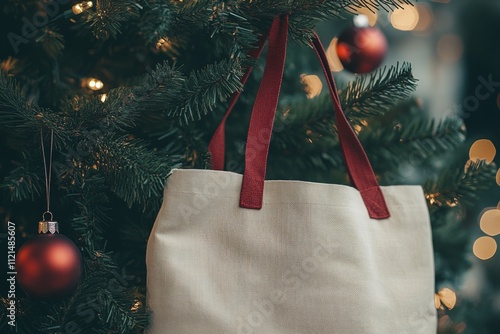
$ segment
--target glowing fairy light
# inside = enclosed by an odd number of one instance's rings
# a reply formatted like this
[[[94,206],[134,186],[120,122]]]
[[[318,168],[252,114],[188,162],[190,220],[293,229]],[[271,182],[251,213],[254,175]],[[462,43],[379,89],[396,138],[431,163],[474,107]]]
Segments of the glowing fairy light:
[[[94,78],[88,78],[84,80],[83,79],[82,86],[83,86],[95,91],[102,89],[104,86],[103,82],[101,80]]]
[[[93,2],[91,1],[85,1],[76,4],[72,6],[72,10],[75,15],[78,15],[89,9],[89,8],[93,7]]]

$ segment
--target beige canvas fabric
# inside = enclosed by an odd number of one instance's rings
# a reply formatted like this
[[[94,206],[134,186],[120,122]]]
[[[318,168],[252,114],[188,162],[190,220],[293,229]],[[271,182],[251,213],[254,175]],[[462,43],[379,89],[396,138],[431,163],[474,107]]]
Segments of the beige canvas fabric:
[[[202,170],[174,170],[167,183],[162,206],[149,239],[147,251],[147,301],[151,314],[151,323],[146,332],[152,334],[237,334],[246,333],[273,334],[436,334],[436,311],[434,305],[434,269],[429,216],[422,189],[418,186],[398,186],[382,187],[392,218],[384,220],[371,220],[359,193],[354,187],[291,181],[266,181],[263,207],[260,211],[239,208],[242,175],[229,172]]]

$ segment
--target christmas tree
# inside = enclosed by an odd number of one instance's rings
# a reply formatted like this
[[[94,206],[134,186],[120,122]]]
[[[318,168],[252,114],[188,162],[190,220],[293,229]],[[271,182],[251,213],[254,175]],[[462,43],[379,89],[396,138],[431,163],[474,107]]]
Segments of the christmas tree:
[[[256,66],[227,125],[227,161],[239,162],[225,169],[241,172],[249,115],[262,74],[262,62],[247,56],[268,29],[275,16],[289,12],[291,37],[269,158],[267,178],[347,184],[348,179],[344,168],[328,93],[318,91],[316,77],[300,76],[305,73],[313,76],[321,72],[310,45],[313,30],[324,21],[348,19],[360,8],[390,11],[411,2],[407,0],[273,0],[266,1],[164,0],[110,0],[78,1],[56,0],[33,1],[9,0],[0,5],[3,23],[0,56],[0,186],[3,233],[15,224],[16,250],[35,236],[40,215],[45,211],[46,184],[41,143],[48,147],[53,132],[53,148],[51,210],[59,222],[59,230],[77,245],[82,254],[83,274],[75,290],[63,298],[39,300],[15,288],[15,322],[18,333],[141,333],[147,324],[145,251],[148,237],[161,204],[165,181],[173,168],[210,168],[209,142],[227,107],[227,102],[232,94],[243,89],[241,80],[248,65]],[[357,75],[353,81],[340,83],[339,92],[344,111],[364,146],[382,185],[411,183],[404,176],[407,168],[418,168],[420,176],[415,182],[423,185],[432,220],[436,268],[436,285],[451,281],[467,268],[466,251],[469,239],[461,224],[466,219],[465,210],[474,204],[479,192],[489,187],[496,172],[495,164],[480,160],[468,162],[461,152],[465,139],[465,128],[462,120],[454,115],[438,121],[431,118],[413,94],[417,81],[408,62],[380,68],[368,75]],[[11,329],[9,285],[2,289],[2,304],[0,308],[0,331],[4,333]],[[445,314],[447,289],[436,296]],[[455,333],[458,328],[442,328],[442,333]],[[444,156],[447,162],[438,166],[433,162]],[[2,238],[3,251],[11,244]]]

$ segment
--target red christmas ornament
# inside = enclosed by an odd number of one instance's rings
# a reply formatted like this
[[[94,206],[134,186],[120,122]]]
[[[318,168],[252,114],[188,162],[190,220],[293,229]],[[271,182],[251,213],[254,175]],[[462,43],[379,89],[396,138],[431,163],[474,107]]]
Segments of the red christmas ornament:
[[[77,286],[81,276],[82,270],[82,260],[80,251],[74,243],[68,238],[58,233],[58,229],[57,222],[49,221],[41,221],[39,224],[39,235],[35,238],[25,243],[19,250],[17,254],[16,261],[17,280],[22,289],[31,296],[43,299],[55,299],[63,297],[73,292]]]
[[[388,47],[387,39],[381,31],[376,27],[364,26],[357,26],[346,29],[339,37],[337,44],[337,54],[345,69],[353,73],[359,74],[372,72],[380,66],[386,55]]]

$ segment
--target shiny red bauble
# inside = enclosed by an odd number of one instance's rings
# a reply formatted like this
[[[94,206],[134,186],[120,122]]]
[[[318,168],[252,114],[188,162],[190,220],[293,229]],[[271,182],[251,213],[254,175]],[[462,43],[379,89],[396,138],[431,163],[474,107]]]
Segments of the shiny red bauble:
[[[68,238],[63,235],[57,233],[53,234],[48,233],[46,234],[40,234],[36,237],[26,242],[19,250],[16,257],[16,262],[17,280],[22,289],[30,296],[45,299],[54,299],[61,298],[73,292],[76,288],[80,279],[82,271],[82,260],[80,251],[74,243]]]
[[[380,66],[386,55],[388,47],[387,39],[381,31],[375,27],[350,27],[343,32],[338,38],[337,47],[337,54],[345,69],[353,73],[360,74],[372,72]]]

